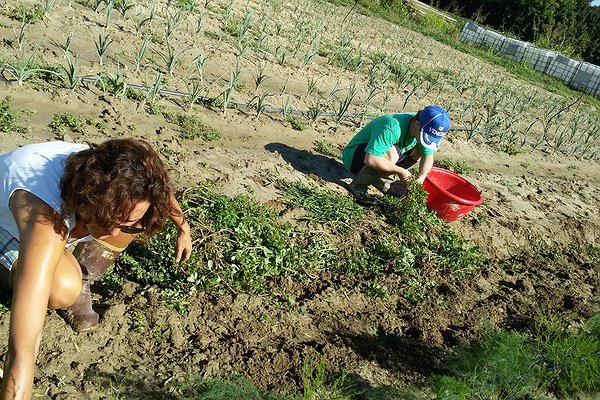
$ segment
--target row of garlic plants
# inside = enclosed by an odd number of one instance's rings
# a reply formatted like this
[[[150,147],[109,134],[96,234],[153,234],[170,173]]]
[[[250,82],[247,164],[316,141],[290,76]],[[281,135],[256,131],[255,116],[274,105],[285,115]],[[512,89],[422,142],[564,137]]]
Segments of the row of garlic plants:
[[[143,101],[154,102],[160,97],[161,89],[174,89],[187,94],[190,107],[204,99],[211,99],[212,105],[227,109],[238,104],[248,104],[258,114],[273,107],[285,115],[299,109],[313,124],[327,115],[337,126],[344,121],[362,125],[372,116],[387,112],[415,110],[428,103],[441,103],[450,111],[458,131],[468,140],[482,140],[509,152],[538,149],[598,159],[600,117],[595,109],[584,102],[553,95],[532,85],[524,85],[502,76],[490,76],[489,70],[469,71],[447,65],[415,63],[412,56],[418,44],[403,37],[403,32],[383,21],[369,32],[373,40],[364,40],[365,18],[349,11],[346,15],[333,6],[307,0],[296,2],[275,1],[155,0],[79,0],[58,3],[54,0],[39,0],[35,2],[4,5],[4,13],[15,21],[12,60],[4,63],[19,84],[39,74],[56,75],[70,90],[81,90],[82,77],[96,77],[100,87],[116,95],[128,96],[127,82],[139,82],[150,88],[143,96]],[[27,42],[30,31],[51,26],[66,6],[76,8],[87,23],[76,22],[63,39],[41,43]],[[62,60],[43,55],[54,68],[42,68],[36,61],[36,50],[45,46],[61,49]]]

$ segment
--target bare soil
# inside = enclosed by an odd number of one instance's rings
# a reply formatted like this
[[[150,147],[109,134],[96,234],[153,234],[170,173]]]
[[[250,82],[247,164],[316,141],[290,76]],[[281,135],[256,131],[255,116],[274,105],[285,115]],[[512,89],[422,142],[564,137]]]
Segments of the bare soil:
[[[388,384],[399,386],[422,382],[437,371],[440,362],[455,346],[477,337],[485,320],[508,329],[527,329],[541,312],[560,315],[575,326],[600,311],[600,271],[581,250],[586,244],[597,243],[600,233],[600,166],[595,162],[541,152],[507,155],[482,142],[466,141],[459,131],[446,139],[438,156],[467,162],[475,171],[466,177],[481,190],[486,202],[451,226],[493,260],[493,265],[475,276],[457,277],[432,268],[421,271],[424,278],[437,283],[427,290],[430,300],[414,303],[394,294],[382,299],[370,298],[354,277],[325,272],[307,281],[286,283],[286,289],[295,295],[295,303],[286,304],[269,297],[238,293],[219,296],[201,293],[192,297],[184,315],[160,303],[155,294],[128,282],[116,296],[96,295],[97,306],[102,315],[101,326],[93,333],[74,333],[56,312],[48,312],[35,380],[35,395],[42,398],[73,399],[122,397],[130,399],[177,398],[172,384],[191,374],[213,377],[243,374],[259,387],[277,389],[300,385],[303,359],[325,353],[330,372],[349,371],[356,379],[373,386]],[[0,150],[56,138],[47,126],[55,112],[69,112],[103,122],[104,128],[86,126],[85,133],[70,133],[63,139],[99,141],[109,137],[131,136],[146,139],[162,151],[176,186],[181,189],[206,180],[217,180],[222,191],[230,196],[245,192],[266,205],[280,200],[281,195],[270,182],[272,177],[312,182],[345,195],[350,178],[339,161],[316,153],[315,142],[325,140],[344,146],[356,131],[354,124],[346,123],[337,128],[327,119],[296,132],[278,113],[256,116],[250,111],[223,110],[194,106],[193,113],[223,133],[222,139],[214,142],[180,139],[177,128],[159,115],[149,115],[135,102],[106,95],[92,85],[73,91],[51,85],[19,85],[6,79],[0,83],[0,99],[10,95],[29,133],[1,135]],[[524,86],[500,68],[469,57],[422,35],[356,14],[356,41],[369,41],[374,46],[399,39],[427,51],[401,55],[414,58],[416,65],[426,64],[424,53],[443,53],[448,68],[468,75],[482,69]],[[89,36],[93,11],[74,2],[53,13],[50,20],[31,28],[32,41],[41,41],[40,56],[49,60],[60,56],[49,40],[64,41],[66,26]],[[304,91],[307,76],[320,76],[319,85],[324,88],[364,78],[362,74],[347,72],[318,59],[310,69],[272,68],[270,88],[287,82],[288,90]],[[235,57],[206,36],[196,45],[211,53],[208,81],[227,76]],[[431,102],[451,102],[454,94],[443,92],[435,98],[417,98],[408,105],[414,110]],[[118,22],[117,46],[125,55],[132,50],[125,34],[132,27]],[[6,351],[10,312],[0,314],[0,355]],[[17,22],[0,15],[0,37],[13,37]],[[128,81],[150,83],[154,73],[129,71]],[[92,60],[93,43],[78,41],[75,49]],[[164,101],[168,108],[177,111],[188,105]],[[293,5],[281,2],[281,13],[292,13]],[[14,47],[5,40],[0,50],[10,52]],[[295,107],[305,110],[309,105],[299,98]],[[249,74],[243,95],[252,92]],[[91,71],[99,66],[90,61],[82,64]],[[400,108],[401,100],[396,98],[389,106]],[[395,37],[380,36],[387,29]],[[344,14],[330,24],[340,24]]]

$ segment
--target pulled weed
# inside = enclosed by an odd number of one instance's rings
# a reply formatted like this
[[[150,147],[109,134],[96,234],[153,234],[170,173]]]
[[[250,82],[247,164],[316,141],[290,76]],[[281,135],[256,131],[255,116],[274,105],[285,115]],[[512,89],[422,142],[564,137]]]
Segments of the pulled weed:
[[[337,159],[341,159],[342,150],[338,146],[333,143],[325,140],[315,142],[315,151],[328,156],[333,157]]]
[[[349,197],[339,195],[327,190],[323,190],[313,187],[309,187],[300,182],[288,182],[281,180],[275,184],[282,191],[284,196],[293,207],[300,208],[304,208],[308,213],[307,219],[326,226],[335,232],[344,233],[348,232],[352,229],[358,218],[362,216],[364,212],[363,208],[356,205]]]
[[[434,212],[426,208],[426,201],[427,193],[420,184],[413,182],[408,185],[408,193],[406,197],[401,199],[385,195],[376,212],[383,216],[388,224],[398,229],[398,233],[404,240],[406,245],[419,260],[425,260],[459,274],[471,273],[481,268],[485,260],[476,247],[469,245],[467,240],[453,232],[445,222],[437,218]]]

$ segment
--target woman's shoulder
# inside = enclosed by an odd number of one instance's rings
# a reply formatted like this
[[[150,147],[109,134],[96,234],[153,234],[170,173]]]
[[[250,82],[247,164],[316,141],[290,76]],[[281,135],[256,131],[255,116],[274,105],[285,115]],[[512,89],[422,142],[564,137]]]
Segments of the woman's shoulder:
[[[72,143],[56,141],[51,142],[30,144],[18,148],[4,154],[0,155],[0,159],[6,164],[15,166],[22,165],[36,164],[40,163],[44,164],[49,161],[68,157],[69,155],[89,148],[89,146],[85,144]]]

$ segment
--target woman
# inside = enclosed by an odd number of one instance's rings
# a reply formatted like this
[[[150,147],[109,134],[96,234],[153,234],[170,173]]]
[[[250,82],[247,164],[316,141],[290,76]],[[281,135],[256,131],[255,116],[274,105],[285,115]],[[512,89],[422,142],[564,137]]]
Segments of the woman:
[[[69,321],[75,329],[90,329],[98,323],[98,315],[92,310],[88,279],[98,278],[124,248],[142,231],[152,234],[160,230],[168,217],[178,226],[176,261],[188,260],[191,250],[190,229],[173,194],[164,165],[157,154],[147,142],[133,139],[113,139],[100,144],[77,144],[56,142],[28,145],[0,156],[0,175],[3,183],[0,187],[0,262],[5,280],[4,285],[13,289],[8,350],[0,394],[0,399],[31,398],[35,360],[38,352],[47,308],[54,309],[69,308]],[[74,254],[68,249],[79,241]]]

